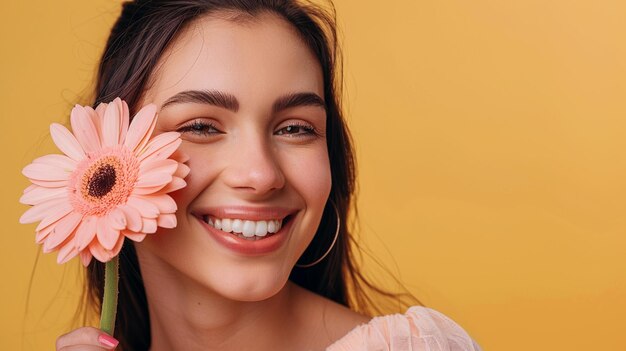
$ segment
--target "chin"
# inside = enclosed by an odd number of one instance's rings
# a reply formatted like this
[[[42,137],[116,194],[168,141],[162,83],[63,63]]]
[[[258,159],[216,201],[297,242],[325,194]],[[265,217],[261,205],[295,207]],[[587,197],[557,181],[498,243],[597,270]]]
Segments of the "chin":
[[[219,279],[211,279],[210,284],[217,294],[234,301],[244,301],[248,302],[261,301],[268,299],[278,294],[288,281],[289,274],[279,274],[276,269],[254,267],[251,269],[226,269],[219,273]]]
[[[206,289],[224,298],[234,301],[245,301],[249,302],[266,300],[278,294],[285,286],[289,278],[295,259],[295,255],[287,250],[273,257],[234,257],[217,250],[212,250],[204,245],[198,245],[196,240],[175,240],[176,235],[183,238],[188,237],[183,234],[175,233],[160,233],[148,238],[138,245],[138,252],[144,253],[144,258],[140,264],[155,268],[148,271],[159,272],[152,278],[170,280],[174,283],[191,284],[192,288]],[[186,251],[186,255],[179,254]]]

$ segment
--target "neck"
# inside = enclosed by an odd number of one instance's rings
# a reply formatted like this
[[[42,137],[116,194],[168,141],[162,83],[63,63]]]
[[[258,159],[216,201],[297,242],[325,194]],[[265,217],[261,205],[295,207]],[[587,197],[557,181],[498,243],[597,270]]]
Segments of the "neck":
[[[154,257],[140,257],[140,265],[148,302],[151,332],[151,351],[178,350],[278,350],[287,348],[279,346],[283,343],[289,344],[290,335],[285,334],[285,327],[294,331],[299,319],[293,309],[295,296],[293,285],[290,281],[275,295],[262,301],[234,301],[219,295],[207,287],[189,278],[164,262]]]

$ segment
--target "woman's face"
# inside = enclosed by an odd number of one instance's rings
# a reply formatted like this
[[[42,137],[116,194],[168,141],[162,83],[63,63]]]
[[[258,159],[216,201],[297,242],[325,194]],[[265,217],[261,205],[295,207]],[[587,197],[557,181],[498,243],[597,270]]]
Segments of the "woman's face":
[[[151,269],[180,278],[182,283],[190,279],[222,296],[235,300],[256,301],[272,296],[284,286],[292,268],[315,234],[331,189],[331,174],[325,135],[326,117],[322,73],[318,62],[287,22],[270,14],[259,16],[249,22],[239,23],[213,17],[204,17],[191,24],[165,53],[155,71],[153,83],[144,94],[142,104],[152,102],[161,108],[155,133],[179,131],[183,140],[180,150],[189,156],[190,175],[186,178],[187,187],[173,194],[178,205],[176,229],[161,229],[136,245],[143,270]],[[217,218],[222,226],[230,218],[223,231],[213,227]],[[286,216],[290,216],[277,233],[275,227]]]

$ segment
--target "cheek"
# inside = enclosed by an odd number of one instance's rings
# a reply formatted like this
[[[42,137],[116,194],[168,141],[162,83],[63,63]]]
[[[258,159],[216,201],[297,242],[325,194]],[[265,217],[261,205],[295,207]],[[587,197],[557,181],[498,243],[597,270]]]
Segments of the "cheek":
[[[307,210],[321,213],[330,193],[332,183],[329,159],[325,148],[315,151],[311,150],[306,156],[300,155],[286,156],[283,168],[286,178],[290,186],[296,189],[306,202]]]
[[[148,236],[141,246],[145,247],[154,254],[180,268],[184,269],[185,265],[185,261],[189,256],[180,255],[181,252],[193,252],[199,248],[197,244],[198,242],[196,218],[191,215],[189,208],[192,203],[213,183],[219,173],[214,163],[207,162],[207,157],[203,157],[204,153],[199,153],[195,150],[191,148],[184,148],[184,144],[181,150],[190,157],[186,164],[190,167],[190,172],[185,179],[187,184],[184,188],[169,194],[173,198],[177,205],[176,218],[177,216],[177,226],[172,229],[159,228],[156,234]]]
[[[187,151],[187,153],[190,157],[189,161],[185,164],[190,167],[190,172],[185,179],[187,186],[171,194],[172,197],[178,205],[177,215],[183,216],[190,203],[204,191],[208,188],[208,187],[216,178],[219,172],[215,164],[208,162],[206,158]]]

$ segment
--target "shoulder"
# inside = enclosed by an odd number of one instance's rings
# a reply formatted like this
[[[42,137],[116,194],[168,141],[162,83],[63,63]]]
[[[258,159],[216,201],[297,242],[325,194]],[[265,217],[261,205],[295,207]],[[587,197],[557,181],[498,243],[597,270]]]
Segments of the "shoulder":
[[[413,306],[407,310],[405,314],[395,314],[376,317],[372,319],[367,323],[358,326],[327,348],[327,351],[351,351],[382,350],[401,351],[405,350],[428,351],[481,351],[480,347],[467,333],[461,326],[442,313],[430,308],[419,306]]]
[[[359,325],[363,325],[370,321],[371,317],[360,314],[338,303],[302,288],[292,283],[291,291],[295,296],[297,302],[292,312],[296,317],[296,320],[300,321],[301,330],[305,331],[305,338],[312,342],[308,344],[307,349],[322,349],[339,339]]]

